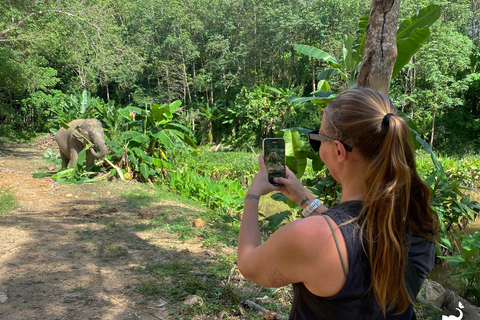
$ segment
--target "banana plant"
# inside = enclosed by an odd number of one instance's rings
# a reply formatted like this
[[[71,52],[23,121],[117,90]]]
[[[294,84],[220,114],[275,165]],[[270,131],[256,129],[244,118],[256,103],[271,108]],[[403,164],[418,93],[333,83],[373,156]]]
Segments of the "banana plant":
[[[128,107],[118,110],[119,115],[126,121],[125,127],[128,129],[120,134],[120,142],[114,141],[109,142],[115,157],[119,159],[119,167],[123,168],[132,178],[138,178],[146,180],[160,172],[165,179],[166,169],[171,168],[171,161],[173,160],[175,153],[185,151],[196,151],[197,147],[190,134],[190,130],[186,127],[173,121],[174,114],[181,105],[181,101],[175,101],[169,104],[154,104],[149,108]]]
[[[331,91],[330,80],[336,78],[342,79],[343,83],[343,90],[355,87],[358,76],[360,72],[361,58],[355,48],[355,38],[351,35],[347,34],[342,36],[343,44],[343,62],[340,62],[329,54],[322,50],[311,46],[305,45],[295,44],[293,48],[297,51],[312,57],[325,61],[330,67],[317,74],[318,84],[318,90],[311,93],[312,97],[306,97],[292,98],[288,101],[294,103],[309,101],[318,105],[319,111],[335,98],[337,94]]]
[[[90,93],[86,89],[80,94],[71,94],[69,98],[57,105],[51,108],[50,110],[53,114],[52,121],[55,125],[68,123],[73,120],[78,119],[92,118],[94,115],[96,106],[101,103],[101,99],[97,97],[92,97]]]

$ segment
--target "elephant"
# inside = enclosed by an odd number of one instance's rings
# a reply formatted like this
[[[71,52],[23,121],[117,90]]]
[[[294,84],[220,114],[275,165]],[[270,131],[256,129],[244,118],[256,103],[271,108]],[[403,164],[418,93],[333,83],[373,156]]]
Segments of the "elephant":
[[[78,119],[70,122],[67,124],[71,127],[67,129],[62,127],[56,132],[55,139],[59,147],[62,160],[62,168],[71,167],[75,167],[78,157],[78,155],[82,149],[84,149],[87,143],[86,138],[93,144],[86,152],[86,166],[93,166],[95,160],[103,157],[107,154],[108,149],[105,143],[103,128],[101,122],[96,119]]]

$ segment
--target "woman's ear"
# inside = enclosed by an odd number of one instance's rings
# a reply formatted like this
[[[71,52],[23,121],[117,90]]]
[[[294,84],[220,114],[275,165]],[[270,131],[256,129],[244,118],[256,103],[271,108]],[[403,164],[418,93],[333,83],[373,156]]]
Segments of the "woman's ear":
[[[347,154],[347,152],[344,146],[340,141],[336,140],[333,141],[334,150],[337,160],[338,163],[341,163],[345,161]]]

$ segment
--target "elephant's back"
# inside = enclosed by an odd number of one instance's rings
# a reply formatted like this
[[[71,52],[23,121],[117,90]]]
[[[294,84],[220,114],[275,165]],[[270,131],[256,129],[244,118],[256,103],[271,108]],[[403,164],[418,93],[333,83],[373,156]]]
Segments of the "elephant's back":
[[[68,123],[68,125],[72,128],[74,128],[78,126],[82,125],[82,124],[85,120],[89,120],[87,119],[75,119],[77,120],[73,120]]]

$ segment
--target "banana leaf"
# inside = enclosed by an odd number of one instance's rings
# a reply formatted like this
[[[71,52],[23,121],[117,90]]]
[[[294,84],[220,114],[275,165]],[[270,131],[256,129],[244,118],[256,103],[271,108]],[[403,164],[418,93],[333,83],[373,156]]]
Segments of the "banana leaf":
[[[327,53],[317,48],[310,46],[306,45],[294,44],[294,49],[299,52],[318,59],[323,60],[329,64],[334,67],[343,69],[344,68],[337,60]]]
[[[160,105],[158,104],[154,104],[153,106],[152,104],[152,109],[151,114],[154,119],[158,121],[162,121],[169,120],[173,117],[173,115],[170,111],[170,106],[167,104]]]
[[[403,21],[399,26],[397,32],[397,44],[399,40],[408,38],[416,29],[421,29],[433,25],[433,23],[437,21],[441,14],[441,6],[433,4],[419,10],[417,14],[410,18]]]
[[[285,141],[285,150],[287,166],[296,174],[297,178],[300,178],[304,174],[307,163],[307,158],[306,154],[302,152],[304,148],[304,143],[300,136],[299,132],[295,129],[291,129],[283,131],[283,137]]]
[[[358,56],[357,59],[358,62],[363,55],[365,44],[365,36],[366,28],[368,24],[369,16],[368,12],[367,14],[361,17],[360,18],[359,22],[359,26],[356,32],[359,36],[354,46],[356,53],[354,53]]]
[[[430,33],[429,26],[426,26],[421,29],[416,29],[410,34],[408,38],[402,39],[397,40],[397,51],[398,53],[392,75],[393,79],[410,60],[411,58],[430,37]]]
[[[340,75],[340,76],[345,77],[346,77],[345,73],[338,69],[334,68],[329,68],[319,73],[317,77],[318,80],[328,80]]]
[[[352,55],[353,51],[354,38],[352,35],[348,34],[344,34],[342,38],[344,43],[343,48],[343,55],[345,67],[346,70],[350,70],[354,69],[356,62],[354,59],[353,54]]]

